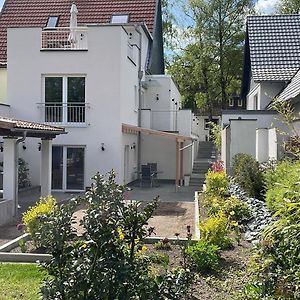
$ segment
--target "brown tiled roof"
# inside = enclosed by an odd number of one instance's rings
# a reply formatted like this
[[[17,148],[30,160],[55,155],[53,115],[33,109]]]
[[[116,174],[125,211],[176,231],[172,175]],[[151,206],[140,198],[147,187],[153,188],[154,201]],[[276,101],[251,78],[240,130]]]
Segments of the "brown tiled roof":
[[[45,27],[49,16],[59,16],[59,21],[58,26],[63,27],[69,25],[70,13],[70,7],[74,0],[6,0],[4,4],[2,12],[0,16],[0,63],[6,63],[6,29],[10,27]],[[135,23],[142,22],[146,23],[148,29],[152,32],[155,20],[156,0],[75,0],[78,10],[78,25],[110,23],[112,14],[127,13],[130,15],[129,22]]]
[[[40,123],[33,122],[8,118],[0,116],[0,128],[7,129],[13,129],[11,128],[20,129],[36,130],[45,131],[49,131],[50,133],[57,134],[64,133],[66,129],[59,127],[53,126]]]

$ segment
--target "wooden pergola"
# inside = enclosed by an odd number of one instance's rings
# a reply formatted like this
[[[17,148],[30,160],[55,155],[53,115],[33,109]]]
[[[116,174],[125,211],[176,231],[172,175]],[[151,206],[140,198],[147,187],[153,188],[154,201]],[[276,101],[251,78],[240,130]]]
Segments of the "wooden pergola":
[[[3,201],[0,202],[0,224],[7,223],[12,217],[17,215],[18,199],[18,145],[28,137],[41,139],[41,195],[44,196],[51,194],[52,162],[52,140],[58,135],[66,133],[64,128],[57,127],[44,124],[8,118],[2,117],[0,115],[0,134],[3,138]]]
[[[123,133],[134,134],[138,134],[139,132],[146,135],[152,135],[159,136],[161,137],[170,139],[175,141],[176,151],[176,167],[175,185],[176,192],[178,189],[179,184],[180,186],[180,182],[183,178],[183,146],[184,142],[189,141],[193,142],[193,138],[188,136],[180,135],[179,134],[145,128],[126,124],[122,124],[122,131]]]

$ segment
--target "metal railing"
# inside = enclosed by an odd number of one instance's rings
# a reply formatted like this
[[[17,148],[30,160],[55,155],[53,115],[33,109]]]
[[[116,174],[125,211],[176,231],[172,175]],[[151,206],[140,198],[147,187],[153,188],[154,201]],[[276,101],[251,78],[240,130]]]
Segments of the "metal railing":
[[[52,30],[45,29],[42,31],[41,48],[43,50],[87,50],[88,48],[87,28],[82,28],[78,27],[76,28],[62,27],[58,27],[54,30],[50,29]]]
[[[54,124],[67,125],[74,124],[72,125],[81,124],[86,124],[86,112],[89,107],[89,103],[38,103],[38,106],[41,112],[41,122],[44,122]]]

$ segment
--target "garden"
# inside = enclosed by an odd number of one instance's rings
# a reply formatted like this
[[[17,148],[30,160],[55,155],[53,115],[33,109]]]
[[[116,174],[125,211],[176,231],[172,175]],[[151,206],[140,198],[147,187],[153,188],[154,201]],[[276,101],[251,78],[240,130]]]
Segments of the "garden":
[[[66,203],[59,205],[53,197],[42,198],[36,206],[30,208],[23,216],[23,223],[18,227],[30,233],[30,241],[20,240],[17,252],[34,252],[51,254],[48,261],[35,264],[0,264],[0,295],[2,300],[17,299],[79,299],[102,299],[106,300],[117,299],[200,299],[205,300],[212,299],[259,300],[300,299],[300,161],[296,151],[294,156],[278,161],[270,161],[261,165],[248,154],[238,154],[234,157],[233,176],[226,174],[222,161],[215,161],[206,175],[205,191],[199,194],[200,240],[193,239],[191,226],[187,226],[185,236],[175,232],[176,239],[164,239],[149,243],[155,231],[148,223],[158,206],[158,198],[149,203],[124,200],[128,187],[116,184],[114,172],[105,175],[95,174],[91,189],[82,197],[75,198]],[[85,213],[82,219],[78,220],[75,213],[79,208],[84,208]]]

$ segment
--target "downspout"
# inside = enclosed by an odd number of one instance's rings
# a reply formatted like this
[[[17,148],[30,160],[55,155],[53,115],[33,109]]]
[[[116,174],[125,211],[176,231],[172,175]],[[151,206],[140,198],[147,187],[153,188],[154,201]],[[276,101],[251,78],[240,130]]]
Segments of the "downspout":
[[[136,25],[135,28],[136,31],[139,35],[139,43],[138,50],[139,48],[138,65],[138,127],[141,127],[141,119],[142,99],[142,83],[143,73],[141,63],[142,65],[142,34],[140,30],[141,26],[142,25]],[[137,163],[138,167],[138,179],[140,179],[141,165],[141,133],[139,130],[138,135],[138,139],[137,143],[138,153]]]
[[[23,133],[23,137],[22,137],[18,139],[17,140],[15,144],[15,162],[16,166],[15,183],[15,208],[14,206],[15,211],[14,212],[15,216],[17,216],[18,210],[18,176],[19,166],[18,162],[19,154],[18,148],[19,144],[25,141],[27,135],[27,131],[24,131]]]

